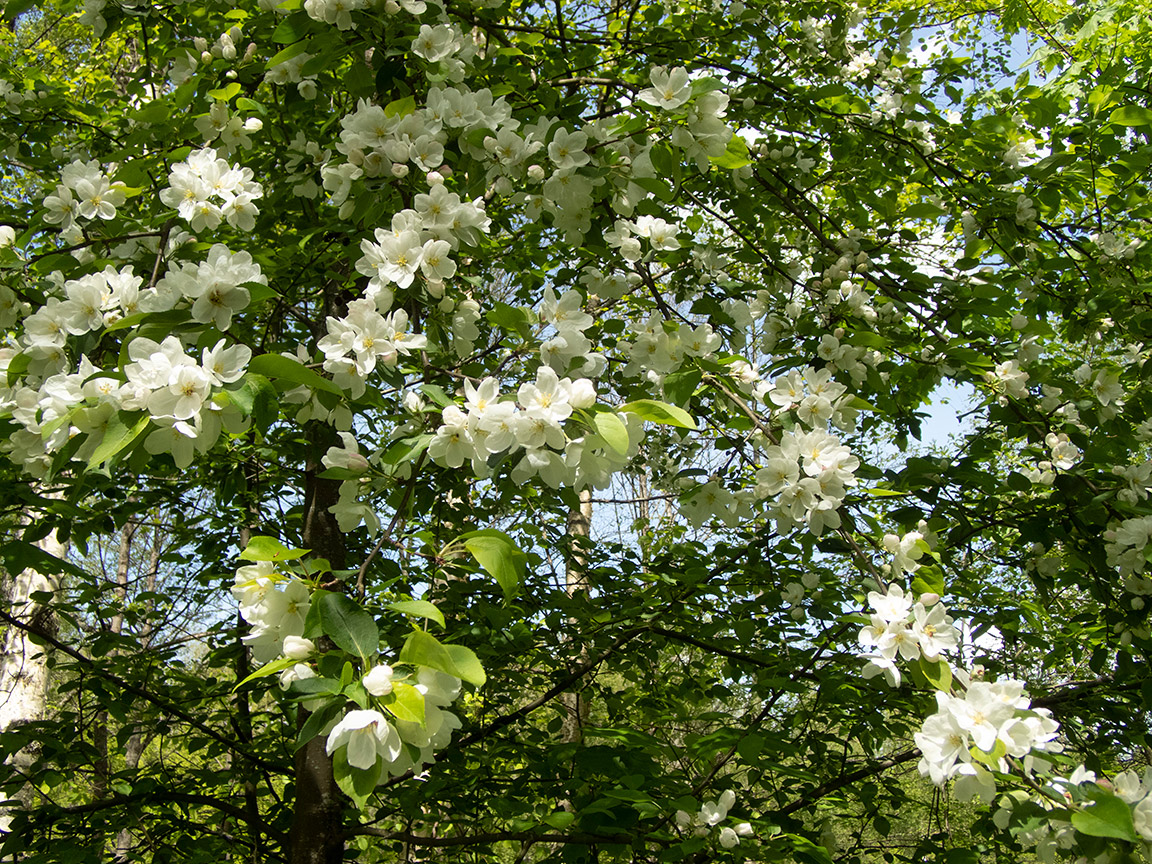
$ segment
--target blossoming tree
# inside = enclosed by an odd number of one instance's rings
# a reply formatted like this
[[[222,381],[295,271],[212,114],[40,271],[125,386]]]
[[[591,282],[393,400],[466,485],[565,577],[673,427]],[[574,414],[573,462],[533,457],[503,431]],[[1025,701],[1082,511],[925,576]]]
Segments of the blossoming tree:
[[[0,86],[5,199],[0,210],[0,415],[10,533],[0,550],[13,580],[1,618],[26,662],[54,671],[46,705],[5,723],[5,854],[14,860],[487,861],[602,860],[978,861],[986,854],[1102,862],[1147,857],[1152,836],[1148,669],[1152,475],[1147,291],[1149,63],[1140,11],[1045,5],[970,18],[897,4],[362,0],[10,3]],[[49,535],[83,553],[94,535],[147,520],[159,501],[181,513],[165,563],[181,569],[207,632],[165,642],[149,637],[173,595],[129,588],[35,543]],[[918,447],[926,407],[946,393],[971,404],[950,435]],[[1040,39],[1029,72],[1007,46],[1011,33]],[[44,62],[43,48],[66,25],[84,34],[73,44]],[[11,693],[24,673],[6,657],[0,686]],[[942,795],[971,803],[945,821]]]

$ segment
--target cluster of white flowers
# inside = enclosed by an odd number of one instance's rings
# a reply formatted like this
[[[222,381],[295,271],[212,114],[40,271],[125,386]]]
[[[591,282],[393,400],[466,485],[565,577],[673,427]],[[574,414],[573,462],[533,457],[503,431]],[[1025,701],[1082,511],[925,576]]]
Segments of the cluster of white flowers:
[[[302,52],[270,68],[266,74],[264,79],[266,83],[278,85],[295,84],[300,95],[307,100],[314,100],[318,94],[316,74],[304,76],[303,68],[314,55],[307,52]],[[299,132],[297,137],[302,137],[303,133]]]
[[[1030,374],[1021,369],[1019,361],[1015,360],[1000,362],[993,371],[985,374],[985,379],[993,388],[996,392],[1002,394],[999,398],[1002,404],[1006,403],[1007,398],[1023,399],[1028,396],[1027,382]]]
[[[622,215],[630,215],[637,201],[651,193],[632,179],[657,177],[650,158],[652,142],[642,143],[617,129],[621,120],[604,118],[575,129],[562,127],[546,116],[526,125],[513,117],[504,97],[495,98],[487,88],[473,91],[462,85],[463,69],[475,56],[476,45],[451,24],[422,25],[413,43],[415,52],[433,65],[424,72],[434,83],[423,107],[398,102],[382,107],[361,99],[356,110],[341,119],[341,140],[337,148],[347,161],[329,160],[321,169],[325,189],[343,216],[351,213],[353,184],[365,177],[406,177],[412,165],[426,173],[439,170],[450,135],[464,154],[486,163],[492,193],[510,197],[511,203],[524,206],[527,218],[538,219],[546,212],[568,241],[578,245],[591,227],[595,188],[603,187],[612,193],[612,206]],[[672,129],[671,143],[696,159],[704,171],[711,167],[708,157],[722,155],[733,133],[722,121],[729,97],[713,90],[692,98],[692,87],[681,84],[688,74],[682,69],[667,73],[654,72],[651,98],[664,103],[666,95],[687,113]],[[643,215],[620,231],[622,251],[637,260],[641,237],[647,239],[654,250],[678,249],[677,226],[655,217]],[[547,159],[534,159],[546,147]],[[450,78],[457,86],[441,84]]]
[[[365,392],[367,378],[378,366],[395,366],[401,356],[426,346],[426,336],[407,333],[408,317],[404,310],[398,310],[386,316],[377,311],[377,304],[372,298],[350,302],[346,316],[341,318],[327,317],[328,334],[319,341],[318,348],[325,355],[324,369],[333,374],[333,381],[357,398]]]
[[[161,191],[160,199],[167,206],[176,209],[180,217],[189,223],[192,231],[213,230],[224,220],[237,230],[250,231],[255,227],[255,218],[259,211],[254,202],[263,196],[263,189],[259,183],[254,182],[251,169],[229,164],[226,160],[219,158],[214,148],[204,148],[189,154],[185,161],[174,165],[168,177],[169,186]]]
[[[670,111],[683,106],[691,97],[691,81],[685,67],[676,67],[670,70],[657,66],[650,69],[650,80],[653,86],[639,92],[636,97],[639,101]]]
[[[13,114],[20,114],[25,102],[30,100],[35,101],[38,96],[47,96],[46,91],[34,91],[30,90],[24,91],[18,90],[11,81],[0,79],[0,105]]]
[[[670,322],[654,312],[646,320],[630,322],[627,331],[629,338],[620,340],[617,345],[617,352],[630,358],[623,370],[624,376],[633,377],[643,375],[656,384],[666,375],[679,369],[688,357],[704,358],[711,357],[722,344],[722,337],[714,331],[709,324],[703,323],[694,327],[683,322]]]
[[[1124,388],[1120,381],[1120,371],[1106,369],[1095,371],[1087,364],[1082,364],[1073,374],[1074,379],[1081,384],[1086,384],[1100,404],[1106,408],[1114,405],[1117,409],[1123,405]]]
[[[1081,765],[1069,777],[1055,776],[1049,778],[1042,789],[1044,794],[1022,790],[1013,790],[1000,797],[993,821],[1002,830],[1011,830],[1018,844],[1025,849],[1034,849],[1038,859],[1045,864],[1054,864],[1060,851],[1073,849],[1077,841],[1074,828],[1068,819],[1067,812],[1056,803],[1062,799],[1075,802],[1091,811],[1093,804],[1090,795],[1098,795],[1102,784],[1107,789],[1107,783],[1098,783],[1096,775]],[[1135,771],[1123,771],[1112,779],[1111,788],[1115,796],[1131,808],[1134,829],[1145,844],[1152,843],[1152,769],[1145,769],[1142,779]],[[1079,858],[1080,861],[1106,862],[1112,858],[1107,851],[1093,859]],[[1037,818],[1037,807],[1052,814],[1050,818]]]
[[[287,641],[294,637],[298,639],[303,634],[311,597],[308,587],[300,580],[278,573],[271,562],[259,562],[237,569],[231,591],[238,604],[241,616],[252,629],[242,640],[251,647],[254,660],[261,665],[281,656],[282,649],[292,650],[308,640]]]
[[[626,261],[633,262],[640,260],[643,255],[641,239],[647,239],[652,250],[659,251],[671,251],[681,248],[677,238],[678,226],[663,219],[642,214],[633,221],[622,219],[616,220],[614,229],[604,233],[604,239],[611,247],[619,249],[621,257]]]
[[[591,352],[592,344],[583,332],[593,324],[593,317],[583,310],[583,298],[579,291],[570,289],[558,298],[548,285],[538,311],[538,319],[541,324],[553,330],[541,344],[540,359],[561,374],[567,371],[575,359],[581,358],[579,374],[589,377],[597,377],[606,370],[607,362],[602,354]]]
[[[959,634],[943,603],[933,594],[922,594],[918,601],[906,594],[899,584],[891,582],[886,593],[870,592],[868,598],[872,608],[869,625],[860,630],[858,640],[863,648],[860,658],[869,660],[862,677],[869,679],[882,673],[890,686],[899,687],[902,675],[895,661],[898,654],[905,662],[922,658],[930,662],[940,661],[942,652],[955,648],[959,641]],[[923,541],[919,532],[912,532],[903,538],[892,535],[895,556],[899,564],[901,557],[911,559]],[[903,541],[915,537],[907,546]]]
[[[336,149],[346,157],[351,170],[332,164],[325,169],[329,172],[346,171],[349,181],[364,176],[406,176],[410,162],[425,173],[437,170],[444,163],[444,148],[450,128],[462,135],[476,129],[492,129],[508,123],[510,133],[518,124],[511,119],[511,110],[502,97],[495,99],[487,88],[477,91],[462,90],[452,87],[435,87],[430,90],[424,109],[392,111],[364,100],[358,101],[357,110],[341,119],[341,136]],[[475,148],[481,159],[492,155],[484,148]]]
[[[146,411],[156,427],[143,442],[149,453],[170,453],[181,468],[190,464],[195,452],[203,452],[217,440],[226,424],[231,431],[241,430],[244,422],[233,403],[213,398],[224,386],[242,377],[252,354],[246,346],[228,346],[224,340],[202,351],[200,361],[186,354],[180,338],[171,335],[161,344],[142,337],[129,342],[123,375],[103,374],[82,354],[73,372],[67,351],[68,337],[96,332],[130,314],[170,309],[190,301],[194,319],[226,329],[233,309],[247,305],[248,293],[239,284],[264,281],[259,269],[246,253],[233,254],[219,244],[211,249],[207,262],[172,271],[154,288],[141,288],[143,281],[129,266],[118,271],[111,267],[69,281],[55,280],[66,299],[52,298],[24,320],[18,351],[5,349],[5,369],[19,353],[28,362],[22,382],[0,388],[0,409],[22,426],[2,446],[11,458],[35,476],[45,476],[51,454],[61,449],[74,435],[88,436],[73,458],[89,459],[119,411]]]
[[[244,118],[230,112],[227,103],[217,99],[211,106],[208,113],[196,118],[195,126],[202,136],[205,144],[219,140],[220,153],[226,155],[238,148],[248,148],[253,145],[248,133],[259,132],[263,127],[263,122],[257,117]]]
[[[1104,534],[1106,559],[1109,566],[1117,569],[1124,581],[1124,588],[1133,595],[1129,603],[1133,609],[1143,609],[1146,603],[1145,597],[1152,596],[1152,578],[1144,574],[1147,566],[1146,550],[1152,542],[1152,515],[1125,520],[1114,527],[1110,527]]]
[[[1102,256],[1116,260],[1131,260],[1142,244],[1139,239],[1132,239],[1126,243],[1111,232],[1102,232],[1091,235],[1090,239],[1100,250]]]
[[[614,448],[595,431],[585,429],[580,437],[570,439],[563,426],[575,410],[592,408],[596,398],[593,382],[585,378],[560,378],[550,366],[539,367],[535,382],[521,384],[516,400],[500,398],[498,380],[488,377],[478,385],[465,381],[465,411],[451,404],[443,410],[442,423],[428,449],[429,456],[439,464],[455,468],[469,460],[477,477],[491,476],[488,460],[494,455],[524,453],[510,474],[515,483],[523,483],[537,475],[555,489],[561,486],[604,488],[634,454],[643,435],[641,422],[631,414],[619,415],[629,438],[625,453]]]
[[[1117,492],[1117,499],[1129,505],[1135,505],[1138,501],[1147,500],[1149,492],[1152,487],[1152,460],[1138,464],[1126,465],[1113,465],[1112,473],[1126,482],[1127,486]]]
[[[838,510],[849,488],[858,483],[853,473],[859,466],[859,459],[833,435],[822,429],[815,429],[808,432],[782,431],[779,444],[766,447],[764,467],[757,472],[755,492],[760,499],[776,496],[770,511],[778,532],[784,533],[801,524],[818,537],[826,528],[837,529],[841,523]]]
[[[79,242],[83,236],[79,226],[79,220],[110,220],[116,216],[116,208],[122,206],[126,200],[125,185],[111,180],[96,161],[84,162],[76,160],[62,170],[61,184],[56,185],[55,192],[43,198],[44,220],[50,224],[60,224],[62,231],[62,239],[70,243]]]
[[[356,438],[350,432],[339,432],[343,446],[331,446],[322,459],[322,464],[328,469],[337,468],[353,473],[357,476],[342,481],[337,504],[330,506],[329,511],[336,517],[341,531],[347,534],[363,523],[368,525],[370,533],[374,534],[379,530],[380,524],[379,519],[372,507],[359,500],[363,477],[370,469],[370,460],[361,454]]]
[[[452,733],[461,726],[458,716],[445,709],[453,703],[461,688],[461,680],[438,670],[420,666],[416,667],[414,684],[403,682],[395,677],[393,668],[382,663],[363,675],[362,684],[372,697],[383,697],[392,693],[395,686],[402,684],[410,687],[420,694],[423,700],[424,723],[387,716],[376,709],[351,710],[327,733],[326,752],[331,756],[343,747],[347,763],[352,767],[365,770],[381,767],[380,780],[399,775],[434,761],[434,751],[450,744]]]
[[[1063,433],[1048,433],[1045,439],[1045,444],[1049,447],[1051,455],[1049,459],[1040,460],[1034,468],[1027,467],[1021,468],[1020,472],[1035,484],[1050,486],[1055,482],[1056,474],[1055,469],[1066,470],[1071,469],[1080,459],[1082,454],[1077,446],[1071,442],[1067,434]]]
[[[418,694],[422,702],[423,723],[371,709],[351,711],[327,730],[326,750],[329,755],[344,747],[348,765],[360,769],[371,769],[381,762],[382,778],[398,775],[432,761],[434,751],[449,744],[453,730],[460,728],[460,720],[447,709],[461,691],[461,679],[433,669],[417,665],[412,676],[398,675],[390,665],[378,662],[362,676],[361,683],[366,693],[388,712],[389,696],[399,688],[406,688],[408,695]],[[280,686],[286,690],[295,681],[316,677],[316,671],[308,661],[316,653],[316,644],[302,636],[311,600],[310,590],[303,581],[277,572],[272,562],[260,562],[237,569],[231,590],[242,617],[252,628],[242,640],[251,648],[255,662],[263,665],[281,657],[295,662],[280,672]]]
[[[1035,228],[1038,217],[1038,213],[1035,207],[1035,202],[1029,197],[1022,194],[1017,197],[1015,213],[1015,220],[1018,225],[1024,228]]]
[[[251,294],[243,286],[247,283],[266,284],[266,278],[248,253],[243,251],[234,253],[222,244],[214,244],[210,249],[207,259],[199,264],[185,263],[178,268],[173,268],[156,284],[155,297],[149,297],[148,311],[158,311],[165,308],[174,308],[183,301],[192,301],[191,313],[194,320],[206,324],[210,323],[223,332],[230,327],[233,314],[247,307]]]
[[[695,835],[702,837],[707,835],[711,829],[728,818],[728,813],[735,803],[735,794],[730,790],[725,790],[716,801],[704,801],[698,813],[691,814],[679,809],[675,815],[676,825],[683,831],[689,831]],[[741,837],[747,837],[753,835],[753,828],[749,822],[740,822],[732,826],[723,826],[719,833],[719,842],[724,849],[731,849],[738,845]]]
[[[980,761],[1000,772],[1009,771],[1008,757],[1024,760],[1023,767],[1026,773],[1049,771],[1050,761],[1033,753],[1058,753],[1064,748],[1056,739],[1059,725],[1045,708],[1032,708],[1023,683],[1012,679],[999,682],[973,681],[958,672],[957,679],[965,688],[963,697],[936,691],[938,711],[927,719],[913,739],[923,754],[918,766],[920,773],[938,785],[957,777],[955,792],[960,799],[966,801],[977,795],[988,804],[995,796],[995,782],[992,774]],[[973,749],[981,751],[981,759],[973,756]]]
[[[356,264],[358,272],[371,277],[365,294],[383,310],[390,308],[394,293],[392,286],[403,289],[412,285],[418,272],[423,276],[429,293],[434,297],[443,296],[444,282],[456,275],[457,265],[449,254],[463,243],[475,246],[483,232],[488,232],[489,222],[480,201],[464,201],[441,182],[434,182],[429,192],[416,195],[413,201],[414,209],[405,209],[392,217],[390,231],[379,227],[374,232],[375,242],[366,239],[361,242],[362,256]]]
[[[313,19],[336,26],[342,30],[352,29],[355,25],[351,16],[352,12],[365,8],[369,5],[368,0],[305,0],[304,7],[308,15]]]
[[[1114,777],[1112,782],[1113,790],[1116,796],[1132,807],[1133,822],[1136,831],[1144,841],[1152,843],[1152,768],[1146,768],[1142,777],[1134,771],[1124,771]]]
[[[787,584],[780,593],[781,599],[793,619],[802,623],[807,617],[802,605],[810,591],[812,600],[818,600],[823,592],[819,590],[820,578],[818,573],[809,571],[802,575],[799,582],[794,581]]]
[[[830,421],[842,429],[854,429],[857,412],[851,405],[852,396],[847,394],[847,387],[832,379],[832,370],[827,367],[819,370],[808,366],[804,370],[793,370],[788,375],[777,378],[771,391],[765,385],[758,389],[757,395],[776,406],[781,412],[795,410],[797,418],[806,425],[813,428],[826,429]]]

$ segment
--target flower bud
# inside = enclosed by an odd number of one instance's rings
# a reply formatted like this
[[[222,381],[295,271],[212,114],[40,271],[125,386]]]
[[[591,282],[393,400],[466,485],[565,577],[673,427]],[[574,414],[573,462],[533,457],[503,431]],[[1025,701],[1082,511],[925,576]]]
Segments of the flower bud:
[[[592,381],[586,378],[580,378],[572,383],[569,395],[569,403],[573,408],[582,409],[586,409],[592,406],[596,400],[595,388]]]
[[[378,665],[362,677],[362,683],[366,691],[374,696],[380,697],[391,693],[393,688],[392,678],[393,674],[392,668],[387,665]]]
[[[299,636],[289,635],[283,640],[283,653],[286,658],[297,660],[303,660],[309,657],[315,650],[315,644],[310,640]]]

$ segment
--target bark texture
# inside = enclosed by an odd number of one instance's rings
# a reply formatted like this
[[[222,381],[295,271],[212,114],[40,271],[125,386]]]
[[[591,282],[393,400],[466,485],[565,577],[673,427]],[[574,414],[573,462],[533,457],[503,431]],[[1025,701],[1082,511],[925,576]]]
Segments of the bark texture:
[[[0,657],[0,731],[7,731],[18,725],[42,719],[49,687],[48,650],[26,630],[10,625],[3,634],[3,645]],[[7,607],[12,616],[27,624],[32,631],[55,637],[57,622],[51,609],[36,601],[33,596],[39,592],[55,592],[59,587],[59,576],[27,569],[11,579],[6,592]],[[36,543],[43,551],[62,559],[67,555],[67,547],[52,533]],[[25,748],[12,755],[8,762],[26,777],[36,755]],[[7,832],[11,823],[11,807],[2,807],[0,811],[0,832]],[[12,800],[24,802],[27,791],[27,786],[8,798],[0,791],[0,803]]]
[[[332,761],[325,751],[325,738],[318,735],[296,752],[294,814],[289,836],[289,864],[338,864],[343,860],[344,844],[342,819],[345,801],[335,781]],[[303,542],[315,557],[326,558],[334,569],[346,568],[346,551],[338,523],[329,508],[338,502],[340,481],[317,477],[323,469],[321,460],[328,447],[339,445],[339,439],[332,427],[319,423],[311,423],[308,428],[309,456],[305,472],[305,516]],[[309,715],[300,707],[298,721],[301,728]]]

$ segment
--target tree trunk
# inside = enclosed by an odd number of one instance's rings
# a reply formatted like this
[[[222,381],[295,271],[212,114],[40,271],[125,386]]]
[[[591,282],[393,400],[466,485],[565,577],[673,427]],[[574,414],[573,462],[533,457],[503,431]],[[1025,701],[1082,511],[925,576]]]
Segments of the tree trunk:
[[[565,569],[566,589],[570,596],[580,590],[585,590],[587,585],[586,576],[587,558],[583,543],[589,538],[592,512],[591,489],[585,489],[580,492],[580,508],[569,512],[567,526],[569,546]],[[561,731],[562,740],[566,743],[579,743],[582,739],[590,707],[580,688],[561,694],[560,699],[565,711],[564,724]],[[577,684],[581,689],[584,684]]]
[[[28,631],[10,625],[3,634],[3,652],[0,656],[0,732],[7,731],[18,725],[42,719],[49,685],[47,648],[35,642]],[[44,574],[29,568],[16,576],[9,585],[6,604],[12,616],[29,625],[32,630],[55,636],[57,623],[51,608],[38,603],[32,596],[38,592],[56,593],[60,583],[59,574]],[[66,545],[59,542],[54,531],[36,543],[43,551],[62,559],[68,554]],[[12,754],[8,762],[26,776],[35,759],[35,754],[26,748]],[[11,807],[2,807],[0,811],[0,833],[7,833],[11,822]],[[26,786],[9,800],[0,792],[0,801],[15,800],[25,804],[28,791]]]
[[[295,766],[295,807],[289,835],[289,864],[341,864],[344,849],[342,815],[345,802],[334,778],[332,761],[325,751],[326,738],[318,735],[297,751]],[[316,476],[324,469],[320,460],[329,447],[340,444],[336,431],[326,424],[314,422],[308,425],[309,456],[305,471],[305,516],[303,542],[315,557],[325,557],[334,569],[346,568],[346,551],[336,518],[328,509],[338,502],[340,481]],[[302,728],[309,714],[302,707],[298,709],[298,728]]]
[[[154,602],[152,598],[156,589],[163,536],[159,527],[160,519],[157,513],[156,524],[152,529],[151,542],[148,565],[145,577],[145,590],[149,598],[145,603],[146,615],[140,629],[140,646],[147,651],[152,639],[153,629],[151,616],[154,610]],[[138,725],[127,740],[124,753],[124,766],[127,773],[131,774],[138,769],[140,760],[152,736],[143,734]],[[117,833],[113,862],[127,862],[131,860],[135,839],[130,828],[124,827]],[[122,558],[122,572],[126,575],[121,581],[126,593],[127,581],[127,561]]]

